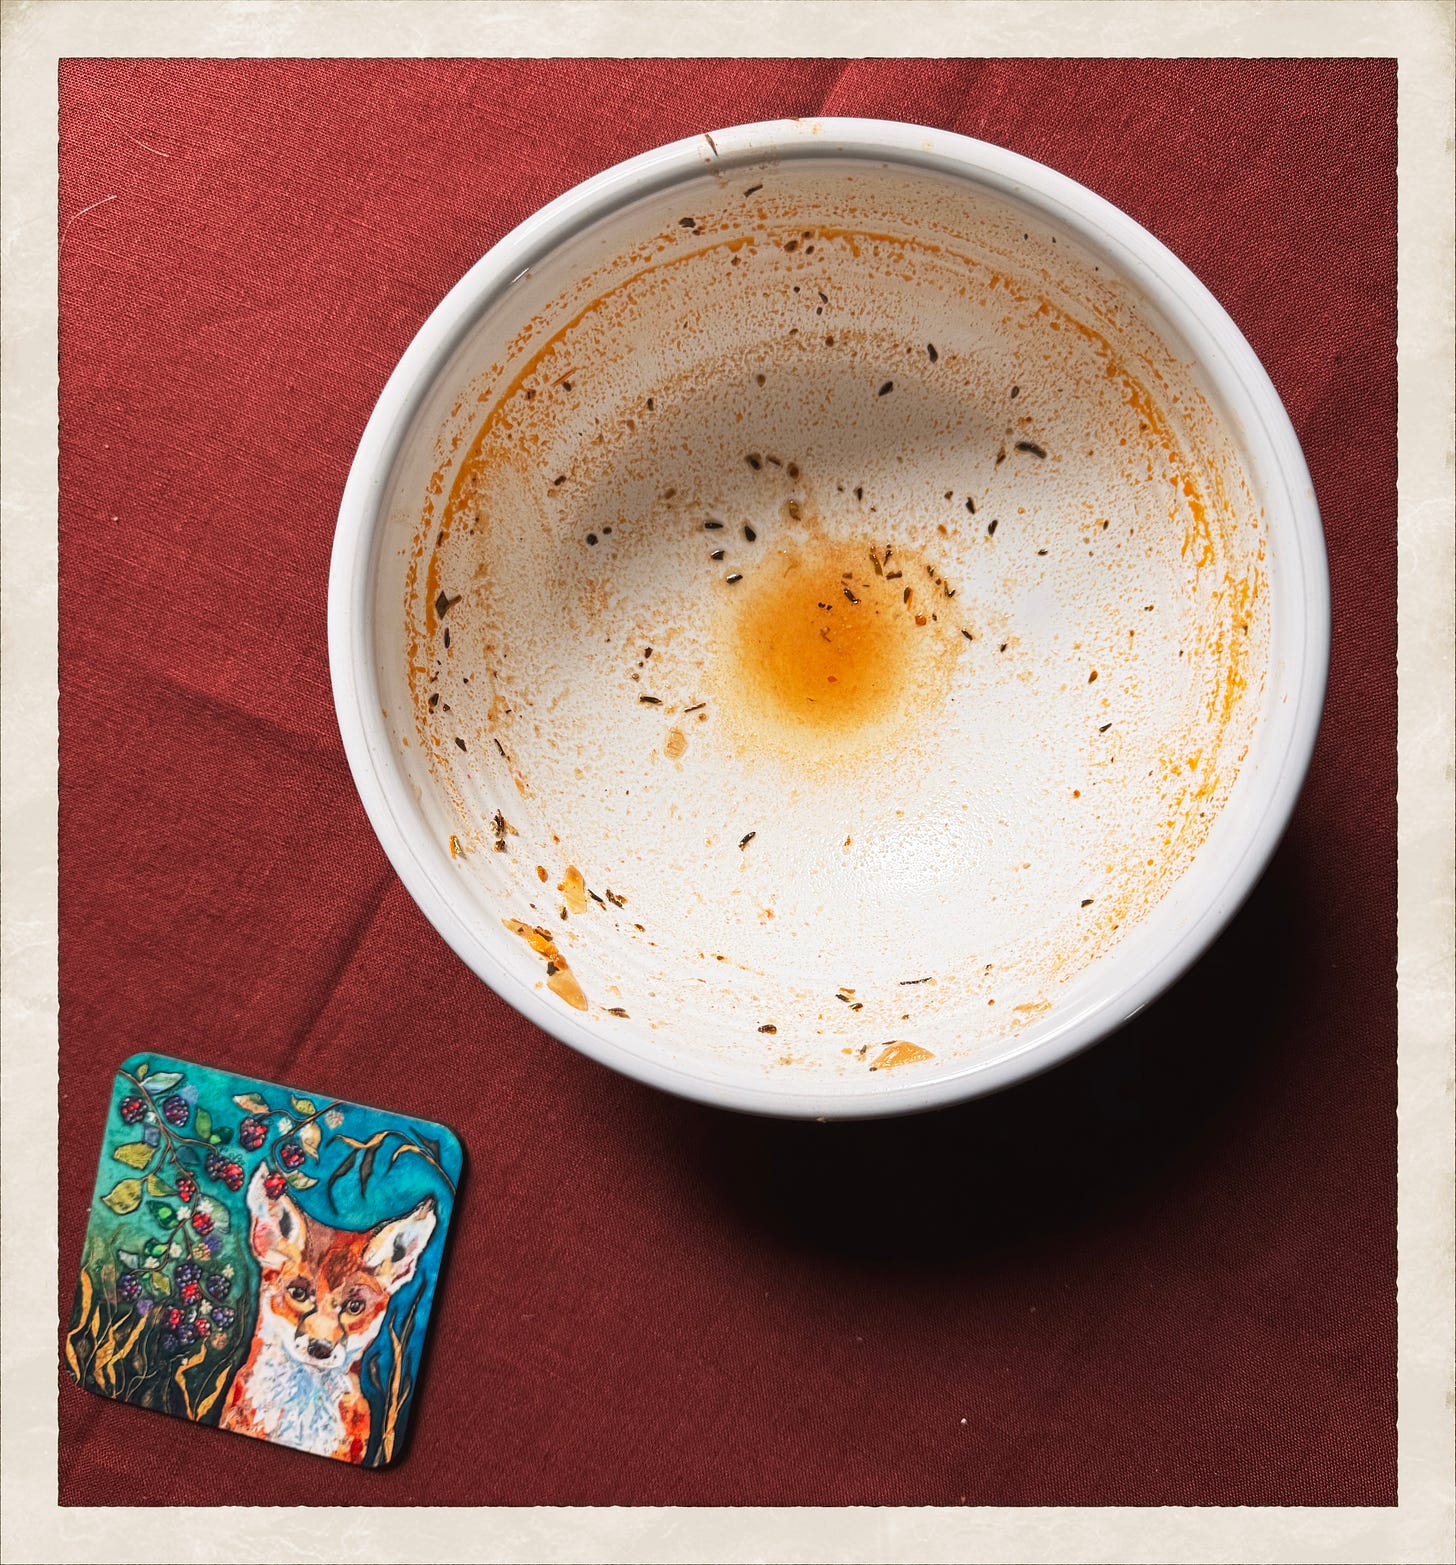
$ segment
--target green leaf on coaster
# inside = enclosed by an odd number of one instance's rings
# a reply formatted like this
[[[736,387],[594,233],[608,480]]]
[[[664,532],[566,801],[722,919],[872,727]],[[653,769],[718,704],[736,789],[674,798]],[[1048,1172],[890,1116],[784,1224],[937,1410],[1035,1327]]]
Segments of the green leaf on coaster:
[[[104,1204],[119,1216],[125,1216],[137,1210],[141,1203],[142,1195],[141,1181],[137,1179],[124,1179],[115,1185],[110,1192],[101,1198]]]

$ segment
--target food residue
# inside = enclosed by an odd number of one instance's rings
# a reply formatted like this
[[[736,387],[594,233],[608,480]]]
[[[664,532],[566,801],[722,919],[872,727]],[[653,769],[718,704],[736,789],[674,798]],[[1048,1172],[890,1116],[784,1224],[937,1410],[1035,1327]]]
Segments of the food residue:
[[[536,953],[546,959],[547,987],[574,1008],[583,1011],[588,1009],[588,1001],[556,945],[554,936],[550,930],[539,926],[533,927],[513,918],[501,922],[508,930],[524,939]]]
[[[562,894],[566,906],[572,915],[582,915],[587,909],[588,897],[583,875],[575,866],[568,866],[564,874],[563,881],[556,887]]]
[[[886,1045],[882,1051],[869,1066],[871,1070],[887,1069],[910,1063],[915,1063],[933,1058],[932,1052],[908,1041],[892,1041]]]
[[[723,643],[732,661],[732,672],[723,671],[720,701],[731,689],[739,723],[760,742],[773,729],[797,748],[813,733],[816,753],[826,738],[848,739],[918,708],[948,678],[945,643],[925,631],[930,615],[920,610],[913,591],[898,584],[911,561],[878,541],[862,539],[852,543],[805,538],[780,547],[747,589]],[[955,592],[936,572],[933,578],[944,597]]]

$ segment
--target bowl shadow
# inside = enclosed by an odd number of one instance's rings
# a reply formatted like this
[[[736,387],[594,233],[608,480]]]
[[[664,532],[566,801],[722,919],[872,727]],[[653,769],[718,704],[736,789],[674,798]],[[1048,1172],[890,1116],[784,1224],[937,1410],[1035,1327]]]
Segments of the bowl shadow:
[[[1289,997],[1308,961],[1297,913],[1302,866],[1286,844],[1226,931],[1173,988],[1112,1035],[1057,1067],[999,1093],[924,1115],[826,1124],[760,1118],[698,1108],[677,1119],[666,1140],[677,1145],[680,1173],[722,1217],[785,1249],[867,1269],[936,1272],[983,1269],[1003,1258],[1122,1221],[1177,1186],[1270,1072],[1278,1070]]]

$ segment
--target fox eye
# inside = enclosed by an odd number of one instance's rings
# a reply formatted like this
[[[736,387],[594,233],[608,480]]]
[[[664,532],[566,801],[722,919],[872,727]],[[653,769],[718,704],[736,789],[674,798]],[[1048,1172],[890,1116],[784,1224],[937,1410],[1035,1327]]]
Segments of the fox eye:
[[[358,1298],[351,1298],[344,1303],[343,1308],[344,1313],[350,1315],[356,1315],[362,1312],[365,1307],[365,1301]]]
[[[294,1281],[287,1286],[287,1292],[291,1298],[298,1302],[305,1302],[310,1297],[310,1290],[307,1284],[301,1281]]]

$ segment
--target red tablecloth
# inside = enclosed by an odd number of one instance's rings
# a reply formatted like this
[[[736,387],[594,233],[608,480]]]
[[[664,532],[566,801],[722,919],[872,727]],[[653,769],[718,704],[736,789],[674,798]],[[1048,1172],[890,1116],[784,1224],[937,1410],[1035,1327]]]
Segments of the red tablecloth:
[[[70,61],[61,68],[61,1302],[67,1314],[113,1064],[148,1046],[452,1122],[471,1158],[407,1458],[386,1473],[361,1473],[99,1400],[61,1382],[59,1490],[63,1503],[1393,1504],[1395,1496],[1395,62],[582,61],[268,62]],[[330,709],[324,591],[336,506],[358,436],[393,362],[445,291],[495,240],[548,199],[619,158],[706,127],[815,112],[911,119],[996,141],[1058,167],[1132,213],[1200,273],[1254,344],[1290,410],[1315,478],[1331,553],[1336,644],[1324,731],[1296,820],[1263,885],[1215,951],[1164,1001],[1090,1055],[1009,1094],[920,1121],[826,1127],[735,1118],[654,1094],[576,1056],[517,1017],[454,958],[398,885],[355,798]]]

